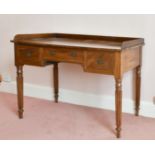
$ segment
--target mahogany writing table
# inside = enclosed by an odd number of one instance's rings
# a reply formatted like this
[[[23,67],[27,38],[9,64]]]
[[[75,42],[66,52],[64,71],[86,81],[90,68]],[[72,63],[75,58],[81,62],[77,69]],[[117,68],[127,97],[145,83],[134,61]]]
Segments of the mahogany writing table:
[[[130,70],[135,69],[135,76],[136,74],[135,83],[135,89],[136,87],[135,96],[135,114],[137,117],[139,112],[140,98],[140,81],[141,59],[142,47],[144,43],[144,39],[140,38],[115,37],[105,36],[85,35],[75,34],[69,34],[53,33],[49,34],[26,34],[16,35],[13,41],[15,46],[15,64],[17,68],[17,84],[18,102],[18,106],[19,118],[23,118],[23,65],[45,66],[53,63],[54,87],[54,94],[55,102],[58,102],[58,94],[59,90],[58,83],[58,63],[63,62],[80,64],[85,72],[98,73],[104,74],[113,75],[115,80],[115,100],[116,122],[116,135],[119,139],[120,135],[121,129],[122,99],[122,79],[124,73]]]

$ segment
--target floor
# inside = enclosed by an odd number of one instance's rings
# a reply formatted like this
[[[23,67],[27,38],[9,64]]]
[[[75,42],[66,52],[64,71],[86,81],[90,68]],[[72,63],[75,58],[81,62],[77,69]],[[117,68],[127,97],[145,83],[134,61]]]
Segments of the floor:
[[[16,111],[17,111],[17,105],[16,95],[5,93],[0,93],[0,140],[17,140],[21,139],[36,140],[45,140],[56,139],[54,140],[63,139],[75,139],[77,140],[82,139],[86,140],[90,139],[97,140],[109,140],[115,139],[115,113],[111,111],[106,110],[87,107],[63,103],[55,103],[47,100],[43,100],[29,97],[25,97],[24,119],[18,119]],[[121,139],[155,139],[155,118],[140,117],[136,117],[130,114],[123,114],[122,137]]]

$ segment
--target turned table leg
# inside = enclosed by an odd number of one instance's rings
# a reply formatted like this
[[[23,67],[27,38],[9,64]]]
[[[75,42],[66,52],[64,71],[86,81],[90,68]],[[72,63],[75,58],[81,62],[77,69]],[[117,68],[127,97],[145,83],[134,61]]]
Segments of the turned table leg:
[[[120,135],[121,129],[121,122],[122,108],[122,80],[119,78],[115,78],[115,109],[116,113],[115,111],[116,115],[116,134],[117,138],[120,138],[121,134]]]
[[[58,74],[58,63],[56,63],[58,62],[54,63],[53,73],[54,77],[54,100],[57,104],[58,103],[58,99],[59,87]]]
[[[23,66],[17,66],[17,93],[18,107],[18,112],[19,118],[23,118],[23,110],[24,112],[23,107]]]
[[[135,115],[138,116],[139,115],[140,103],[140,92],[141,78],[141,66],[140,66],[136,67],[135,73],[136,75],[135,83],[136,87],[135,104]]]

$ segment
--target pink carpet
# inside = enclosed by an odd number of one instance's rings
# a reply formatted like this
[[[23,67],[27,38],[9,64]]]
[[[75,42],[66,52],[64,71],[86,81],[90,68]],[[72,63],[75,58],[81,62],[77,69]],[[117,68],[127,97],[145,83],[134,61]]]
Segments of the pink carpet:
[[[17,107],[16,102],[16,95],[5,93],[0,93],[0,139],[3,140],[7,139],[11,140],[26,139],[30,140],[43,139],[47,140],[50,139],[112,139],[116,139],[114,134],[115,130],[115,118],[114,112],[106,110],[99,109],[86,107],[63,103],[56,104],[46,100],[37,99],[35,98],[25,97],[25,106],[24,119],[19,120],[16,113]],[[136,117],[133,115],[127,114],[123,114],[122,139],[155,139],[155,119],[151,118],[143,117]]]

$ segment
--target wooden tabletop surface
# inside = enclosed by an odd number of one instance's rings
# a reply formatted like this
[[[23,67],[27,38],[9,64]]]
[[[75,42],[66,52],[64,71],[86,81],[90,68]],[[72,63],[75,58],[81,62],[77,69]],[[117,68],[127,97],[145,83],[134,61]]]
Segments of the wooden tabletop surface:
[[[144,41],[142,38],[138,38],[120,37],[104,36],[86,35],[70,34],[56,33],[52,33],[50,34],[30,34],[16,35],[13,41],[11,42],[26,44],[32,45],[51,46],[58,46],[77,47],[91,48],[106,49],[115,49],[119,50],[125,48],[136,46],[144,43]]]

